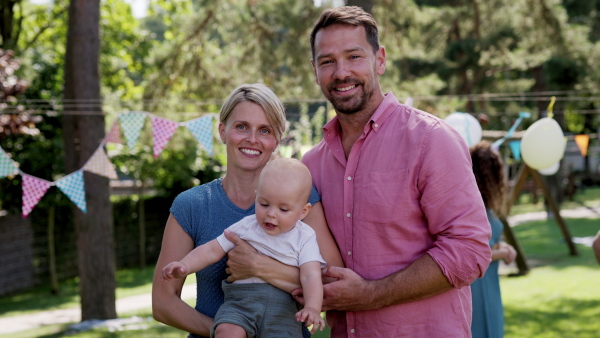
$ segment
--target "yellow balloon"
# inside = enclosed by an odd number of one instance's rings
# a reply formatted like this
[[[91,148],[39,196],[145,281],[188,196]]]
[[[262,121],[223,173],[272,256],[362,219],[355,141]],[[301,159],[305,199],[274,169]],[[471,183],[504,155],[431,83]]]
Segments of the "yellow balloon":
[[[545,176],[549,176],[553,175],[558,172],[558,171],[560,168],[560,162],[558,162],[548,168],[538,170],[539,173]]]
[[[565,149],[564,135],[559,125],[554,119],[548,118],[542,118],[534,123],[528,128],[523,137],[521,143],[521,155],[525,163],[530,167],[537,170],[549,168],[558,162],[563,157]]]

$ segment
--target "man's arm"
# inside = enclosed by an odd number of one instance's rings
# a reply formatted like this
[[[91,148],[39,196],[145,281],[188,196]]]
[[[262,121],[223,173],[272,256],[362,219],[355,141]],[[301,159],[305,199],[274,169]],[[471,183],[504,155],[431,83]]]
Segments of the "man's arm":
[[[170,215],[165,228],[161,250],[154,273],[152,289],[152,312],[154,319],[170,326],[189,332],[209,337],[211,328],[213,324],[213,319],[200,313],[186,303],[181,298],[181,292],[185,279],[174,279],[167,281],[161,281],[162,277],[162,270],[169,262],[178,261],[181,259],[194,248],[194,243],[187,233],[182,229],[173,215]]]
[[[414,301],[430,297],[447,291],[453,288],[446,278],[437,263],[426,253],[406,268],[379,280],[366,280],[349,269],[333,267],[326,270],[325,274],[330,277],[339,279],[337,281],[324,285],[324,292],[323,311],[331,310],[354,311],[378,309],[392,305]]]

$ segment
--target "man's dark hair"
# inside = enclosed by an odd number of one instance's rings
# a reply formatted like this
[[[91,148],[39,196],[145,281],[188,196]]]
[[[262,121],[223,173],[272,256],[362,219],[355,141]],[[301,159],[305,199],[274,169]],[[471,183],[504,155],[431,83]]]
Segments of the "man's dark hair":
[[[315,56],[315,38],[318,31],[331,25],[336,24],[343,24],[355,26],[362,26],[365,28],[367,40],[373,49],[375,54],[379,48],[379,41],[377,24],[372,15],[366,12],[362,8],[355,6],[344,6],[339,8],[328,9],[323,12],[313,27],[310,37],[310,40],[313,60]]]

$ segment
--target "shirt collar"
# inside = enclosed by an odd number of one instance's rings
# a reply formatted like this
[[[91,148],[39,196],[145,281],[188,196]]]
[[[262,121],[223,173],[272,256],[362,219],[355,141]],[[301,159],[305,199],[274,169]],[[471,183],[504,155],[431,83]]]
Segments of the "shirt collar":
[[[389,116],[399,104],[399,102],[396,98],[392,92],[384,94],[384,99],[375,111],[371,117],[364,130],[366,132],[371,129],[377,132]],[[339,121],[337,116],[336,116],[331,120],[322,128],[323,134],[326,138],[335,138],[339,133],[340,126]]]
[[[365,126],[365,132],[368,131],[368,127],[374,131],[377,132],[385,122],[389,116],[398,106],[399,102],[396,98],[392,92],[384,94],[384,99],[375,111],[372,116],[367,126]]]

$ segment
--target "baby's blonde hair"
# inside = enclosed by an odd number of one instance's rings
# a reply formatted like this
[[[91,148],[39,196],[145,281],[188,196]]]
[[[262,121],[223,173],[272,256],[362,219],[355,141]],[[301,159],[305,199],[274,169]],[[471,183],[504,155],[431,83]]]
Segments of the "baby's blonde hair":
[[[308,168],[300,161],[296,159],[284,158],[278,158],[269,162],[262,171],[260,175],[258,184],[260,185],[265,178],[276,176],[282,181],[291,183],[297,183],[300,195],[304,201],[308,201],[312,190],[312,177]]]

